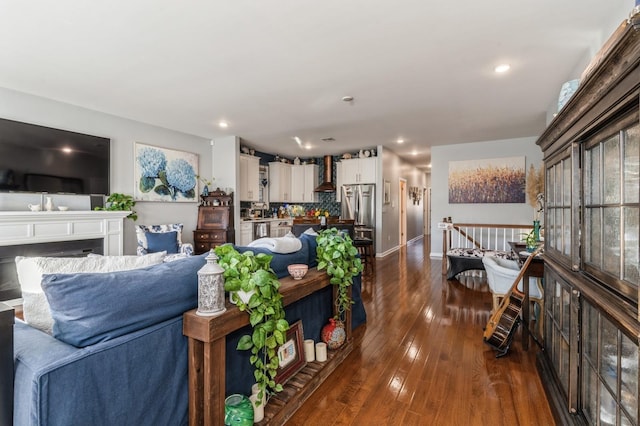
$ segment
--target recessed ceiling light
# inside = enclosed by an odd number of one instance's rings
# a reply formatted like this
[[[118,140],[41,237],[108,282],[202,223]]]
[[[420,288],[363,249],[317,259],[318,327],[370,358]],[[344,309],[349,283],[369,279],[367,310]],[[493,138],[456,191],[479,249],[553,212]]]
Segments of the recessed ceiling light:
[[[72,153],[72,148],[68,147],[64,147],[63,149],[62,147],[62,151],[67,154]]]
[[[307,150],[311,150],[312,149],[312,145],[309,143],[307,143],[304,148]]]
[[[500,64],[494,68],[494,71],[497,73],[504,73],[510,70],[511,66],[508,64]]]
[[[431,168],[433,166],[430,164],[431,163],[427,164],[427,168]]]
[[[344,96],[343,98],[342,96],[342,101],[346,102],[350,102],[354,100],[354,97],[352,96]]]
[[[397,143],[400,144],[404,143],[404,139],[399,138],[398,140],[397,138]]]
[[[220,121],[218,124],[219,127],[222,128],[228,128],[228,123],[225,121]]]
[[[414,156],[418,156],[416,155],[418,154],[416,150],[414,150],[413,152],[412,150],[412,155]]]

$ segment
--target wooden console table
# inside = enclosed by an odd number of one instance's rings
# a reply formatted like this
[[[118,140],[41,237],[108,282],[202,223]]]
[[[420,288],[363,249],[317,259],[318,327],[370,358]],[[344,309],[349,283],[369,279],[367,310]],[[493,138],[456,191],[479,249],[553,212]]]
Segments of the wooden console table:
[[[231,333],[249,324],[249,314],[238,310],[236,306],[227,302],[225,313],[215,317],[206,317],[195,315],[196,309],[184,313],[183,333],[188,337],[189,363],[189,422],[190,426],[201,425],[224,425],[225,375],[226,336]],[[315,362],[309,363],[286,383],[283,391],[271,397],[265,407],[265,416],[260,425],[272,424],[277,425],[283,424],[341,363],[353,349],[353,343],[351,335],[351,311],[347,311],[345,320],[346,342],[339,350],[329,352],[327,361],[323,363]],[[289,305],[331,284],[325,271],[319,271],[315,268],[310,270],[302,280],[297,281],[289,277],[280,279],[284,306]],[[334,286],[334,300],[337,294]]]

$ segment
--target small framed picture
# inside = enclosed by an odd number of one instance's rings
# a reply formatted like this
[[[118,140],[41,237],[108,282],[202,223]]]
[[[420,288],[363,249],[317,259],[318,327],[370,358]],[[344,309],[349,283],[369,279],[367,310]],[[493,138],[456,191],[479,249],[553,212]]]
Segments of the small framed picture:
[[[384,195],[383,200],[384,204],[390,204],[391,200],[391,185],[390,181],[385,180],[384,183]]]
[[[302,321],[298,321],[291,325],[286,334],[286,340],[277,350],[279,365],[275,379],[276,383],[283,384],[292,376],[306,365],[304,354],[303,345],[304,335],[303,330]]]

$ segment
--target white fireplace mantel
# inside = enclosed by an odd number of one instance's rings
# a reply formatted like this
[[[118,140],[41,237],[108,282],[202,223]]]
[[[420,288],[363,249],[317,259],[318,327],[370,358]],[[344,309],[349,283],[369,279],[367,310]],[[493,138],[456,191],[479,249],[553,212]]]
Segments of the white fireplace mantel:
[[[46,212],[0,211],[0,246],[4,246],[102,238],[104,242],[104,255],[123,255],[123,219],[131,212],[125,211],[56,211]]]

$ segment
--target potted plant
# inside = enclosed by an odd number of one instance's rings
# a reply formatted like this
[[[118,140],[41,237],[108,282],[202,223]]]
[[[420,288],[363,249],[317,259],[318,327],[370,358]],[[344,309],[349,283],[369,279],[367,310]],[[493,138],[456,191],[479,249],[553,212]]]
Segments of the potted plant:
[[[338,287],[336,302],[336,313],[333,320],[339,321],[343,319],[343,315],[350,307],[353,302],[348,292],[349,287],[353,284],[353,277],[357,276],[362,270],[362,264],[360,258],[357,256],[358,252],[349,236],[336,228],[329,228],[319,232],[317,238],[317,248],[318,270],[326,269],[327,273],[330,277],[330,283]]]
[[[136,203],[131,195],[127,195],[120,193],[113,193],[107,198],[105,207],[95,207],[94,210],[117,211],[132,211],[127,217],[134,221],[136,221],[138,217],[136,212],[133,209]]]
[[[219,258],[218,263],[224,270],[225,290],[231,292],[231,297],[241,311],[246,311],[250,317],[250,323],[253,328],[252,334],[241,336],[237,346],[237,350],[251,350],[250,362],[255,367],[254,376],[259,388],[259,392],[257,397],[258,405],[264,400],[265,393],[282,391],[282,385],[274,382],[279,364],[277,353],[277,348],[284,343],[289,325],[285,318],[282,296],[279,291],[280,283],[270,266],[272,256],[262,253],[255,255],[250,250],[240,254],[232,245],[223,245],[215,248],[215,253]],[[245,301],[234,293],[241,290],[252,295]]]

